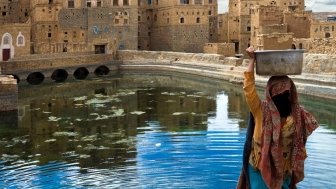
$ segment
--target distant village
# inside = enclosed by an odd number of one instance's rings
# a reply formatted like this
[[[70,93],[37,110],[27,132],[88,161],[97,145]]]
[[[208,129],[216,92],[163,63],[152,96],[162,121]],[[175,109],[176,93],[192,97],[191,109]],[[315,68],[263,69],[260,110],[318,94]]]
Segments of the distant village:
[[[77,53],[84,54],[92,53],[101,54],[115,54],[117,50],[140,50],[203,53],[214,53],[226,56],[244,55],[244,51],[248,46],[252,45],[258,49],[288,49],[292,48],[303,49],[310,53],[336,54],[336,43],[334,37],[336,33],[336,13],[317,13],[305,10],[305,0],[229,0],[228,13],[218,14],[218,0],[80,0],[0,0],[0,51],[0,61],[8,61],[32,55],[59,54]]]

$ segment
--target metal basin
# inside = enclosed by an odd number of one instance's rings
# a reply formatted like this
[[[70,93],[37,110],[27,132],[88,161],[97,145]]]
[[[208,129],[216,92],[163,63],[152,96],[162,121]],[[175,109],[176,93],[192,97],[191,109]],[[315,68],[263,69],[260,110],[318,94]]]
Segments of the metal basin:
[[[259,75],[270,75],[268,76],[275,75],[299,75],[302,73],[303,57],[304,50],[303,49],[293,50],[295,49],[291,49],[287,50],[269,50],[255,51],[256,55],[256,73]]]

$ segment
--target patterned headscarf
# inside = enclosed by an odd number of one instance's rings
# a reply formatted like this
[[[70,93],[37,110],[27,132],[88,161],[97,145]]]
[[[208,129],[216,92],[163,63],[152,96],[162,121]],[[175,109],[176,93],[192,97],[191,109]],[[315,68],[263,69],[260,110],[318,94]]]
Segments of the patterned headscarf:
[[[259,166],[259,170],[260,170],[265,182],[269,188],[276,189],[281,188],[284,179],[283,160],[283,153],[281,141],[281,120],[280,115],[271,97],[282,93],[287,90],[290,92],[291,111],[292,109],[291,115],[293,116],[295,128],[295,132],[293,135],[293,144],[291,162],[294,180],[293,179],[294,185],[303,179],[304,175],[304,161],[306,157],[305,144],[308,136],[318,127],[318,123],[312,115],[304,110],[298,103],[298,98],[296,88],[292,80],[286,76],[273,76],[268,81],[266,89],[266,100],[262,102],[263,120],[263,128],[261,141],[262,145],[261,152],[261,160]]]

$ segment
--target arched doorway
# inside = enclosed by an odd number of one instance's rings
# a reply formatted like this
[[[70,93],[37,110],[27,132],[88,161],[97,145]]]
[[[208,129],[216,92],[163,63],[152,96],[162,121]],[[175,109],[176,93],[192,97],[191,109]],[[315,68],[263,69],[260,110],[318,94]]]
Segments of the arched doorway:
[[[9,59],[14,57],[14,48],[12,44],[13,40],[11,34],[7,33],[6,33],[2,36],[1,41],[0,51],[1,50],[0,56],[0,60],[3,61],[8,61]]]

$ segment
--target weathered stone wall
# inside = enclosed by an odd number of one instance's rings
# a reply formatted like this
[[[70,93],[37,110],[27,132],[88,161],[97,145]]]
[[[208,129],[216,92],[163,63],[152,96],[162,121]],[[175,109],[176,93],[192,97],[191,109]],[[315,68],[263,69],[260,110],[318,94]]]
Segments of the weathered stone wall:
[[[274,33],[272,34],[266,34],[258,36],[258,50],[277,50],[290,49],[293,43],[293,40],[292,33],[284,33],[278,34]]]
[[[122,51],[118,51],[118,55],[117,59],[121,61],[127,61],[144,62],[142,63],[148,62],[167,63],[167,64],[171,63],[186,62],[198,64],[200,63],[209,64],[221,64],[239,66],[242,64],[242,59],[238,58],[230,57],[225,57],[222,55],[214,54],[192,53],[167,52],[157,51],[136,51],[124,50]],[[331,75],[336,73],[336,55],[312,54],[304,53],[303,71],[304,73],[321,74],[327,74]]]
[[[223,55],[226,57],[234,57],[235,55],[235,48],[234,43],[207,43],[204,47],[204,53],[214,54],[218,54]]]
[[[336,39],[334,38],[295,38],[293,42],[296,46],[296,48],[305,49],[307,53],[318,54],[322,54],[335,55],[336,53]]]
[[[89,54],[87,55],[68,56],[64,56],[49,58],[36,58],[34,59],[30,58],[24,59],[20,59],[8,62],[0,62],[1,69],[3,74],[11,74],[12,71],[19,72],[27,72],[44,70],[48,70],[58,68],[78,67],[96,64],[101,64],[110,62],[115,59],[115,55],[109,54]]]
[[[310,36],[310,32],[311,16],[312,12],[304,11],[305,12],[297,13],[293,14],[288,12],[284,13],[284,21],[288,26],[288,32],[294,33],[293,34],[296,39],[297,38],[309,38]]]
[[[223,43],[228,42],[228,13],[224,13],[226,14],[219,14],[218,19],[218,41],[219,43]]]
[[[154,60],[159,61],[163,60],[170,61],[179,61],[196,62],[200,62],[211,63],[220,62],[224,57],[225,56],[214,54],[192,53],[173,52],[163,51],[141,51],[121,50],[123,51],[118,51],[117,56],[118,60],[140,60],[138,61],[147,60]]]
[[[172,40],[173,42],[173,46],[172,51],[181,52],[187,52],[198,53],[203,52],[203,46],[210,41],[208,40],[209,36],[209,26],[207,25],[190,25],[188,26],[175,26],[173,32],[173,36]]]
[[[304,59],[303,72],[307,73],[322,74],[336,75],[336,55],[316,54],[311,54],[305,53],[304,55]]]
[[[14,57],[23,55],[30,54],[30,24],[22,24],[16,23],[18,24],[2,24],[0,27],[0,61],[4,60],[3,55],[4,57],[3,49],[9,49],[10,53],[10,58],[14,58]],[[6,37],[6,42],[5,40]]]
[[[8,111],[17,110],[18,102],[18,88],[16,80],[13,76],[10,76],[0,75],[0,112],[3,111]]]
[[[237,66],[242,64],[242,58],[228,57],[226,58],[225,56],[217,54],[192,53],[173,52],[161,51],[140,51],[122,50],[117,53],[118,57],[117,59],[121,61],[128,61],[143,62],[147,62],[168,63],[166,64],[184,62],[199,64],[222,64],[233,65]]]

